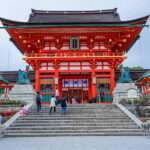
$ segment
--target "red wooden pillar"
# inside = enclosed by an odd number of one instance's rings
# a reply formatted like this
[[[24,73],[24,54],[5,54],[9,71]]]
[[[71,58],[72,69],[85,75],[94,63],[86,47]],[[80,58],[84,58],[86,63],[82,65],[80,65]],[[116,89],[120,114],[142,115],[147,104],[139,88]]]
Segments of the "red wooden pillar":
[[[113,67],[111,70],[111,74],[110,72],[111,76],[110,78],[111,90],[113,91],[115,87],[115,83],[116,85],[115,80],[115,72]]]
[[[112,93],[111,92],[113,98],[113,92],[116,85],[115,80],[115,71],[114,67],[112,67],[111,71],[110,75],[111,73],[110,81],[111,87],[111,91]]]
[[[59,76],[59,83],[58,88],[59,86],[58,90],[59,92],[59,96],[62,97],[62,78],[61,80]]]
[[[35,70],[35,89],[38,93],[40,90],[40,74],[39,67],[36,67]]]
[[[59,82],[59,72],[56,70],[55,69],[54,77],[55,91],[55,96],[60,96]]]
[[[93,69],[91,76],[92,80],[91,87],[91,92],[92,98],[96,98],[96,74],[94,70]]]

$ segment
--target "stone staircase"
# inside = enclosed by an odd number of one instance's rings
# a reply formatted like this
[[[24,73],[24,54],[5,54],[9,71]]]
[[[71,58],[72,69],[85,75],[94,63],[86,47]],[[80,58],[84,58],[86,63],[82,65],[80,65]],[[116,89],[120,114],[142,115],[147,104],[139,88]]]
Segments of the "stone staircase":
[[[88,104],[82,105],[84,104],[80,105],[69,105],[67,114],[64,115],[60,113],[60,108],[57,108],[57,112],[49,115],[47,111],[40,112],[38,113],[34,110],[31,111],[28,116],[21,117],[4,132],[6,133],[4,133],[6,137],[10,137],[41,136],[95,136],[128,136],[143,135],[143,130],[138,128],[137,128],[136,124],[123,113],[117,106],[113,105],[104,105]]]

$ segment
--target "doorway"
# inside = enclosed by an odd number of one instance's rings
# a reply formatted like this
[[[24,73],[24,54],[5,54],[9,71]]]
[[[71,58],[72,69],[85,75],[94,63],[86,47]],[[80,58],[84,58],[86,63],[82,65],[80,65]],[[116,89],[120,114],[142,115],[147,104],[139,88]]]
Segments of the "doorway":
[[[68,89],[67,91],[63,91],[62,94],[63,98],[64,96],[67,97],[68,102],[71,103],[72,103],[72,98],[74,98],[75,99],[77,103],[87,103],[89,99],[88,96],[88,90],[84,90],[81,88],[77,89]]]
[[[62,97],[67,97],[68,102],[71,103],[72,103],[72,98],[74,98],[75,99],[77,103],[88,103],[89,99],[89,92],[88,94],[89,86],[88,79],[63,79],[62,82]]]

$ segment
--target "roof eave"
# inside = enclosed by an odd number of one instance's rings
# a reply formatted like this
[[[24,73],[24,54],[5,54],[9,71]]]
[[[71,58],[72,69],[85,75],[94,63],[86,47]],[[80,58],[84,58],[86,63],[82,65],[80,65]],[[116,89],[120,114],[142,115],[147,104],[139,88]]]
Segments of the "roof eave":
[[[24,22],[11,20],[3,18],[0,18],[0,19],[4,26],[8,26],[13,25],[11,26],[15,25],[13,26],[29,25],[46,25],[50,24],[55,25],[63,24],[64,26],[66,25],[73,24],[75,25],[84,24],[88,25],[86,24],[94,24],[92,25],[97,24],[115,24],[113,25],[117,24],[121,24],[119,25],[126,24],[137,24],[139,22],[144,21],[146,24],[146,22],[150,15],[149,15],[139,18],[131,20],[122,21],[116,22],[87,22],[77,23],[73,22],[65,23],[60,22],[56,23],[47,23],[49,22],[45,23],[38,23]]]

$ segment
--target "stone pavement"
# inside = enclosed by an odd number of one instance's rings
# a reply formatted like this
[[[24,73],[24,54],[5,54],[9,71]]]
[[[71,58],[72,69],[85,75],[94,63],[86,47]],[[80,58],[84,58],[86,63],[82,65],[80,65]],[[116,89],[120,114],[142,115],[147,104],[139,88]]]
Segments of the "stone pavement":
[[[0,141],[0,149],[3,150],[149,150],[150,148],[150,136],[149,138],[145,137],[141,137],[135,136],[137,137],[129,136],[131,137],[125,136],[118,137],[116,136],[114,137],[110,136],[88,137],[83,136],[79,137],[73,137],[69,136],[71,137],[48,137],[22,138],[1,138]]]

